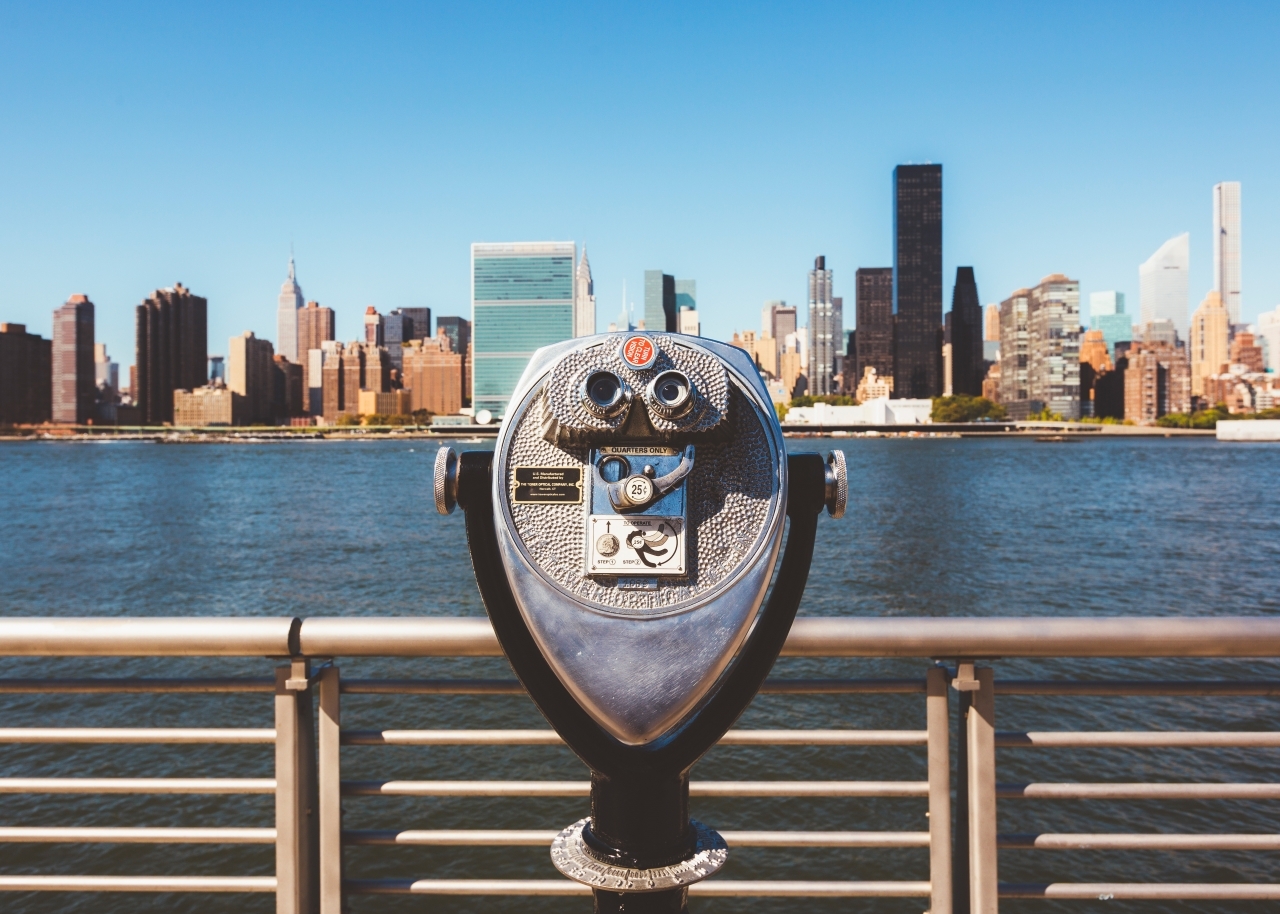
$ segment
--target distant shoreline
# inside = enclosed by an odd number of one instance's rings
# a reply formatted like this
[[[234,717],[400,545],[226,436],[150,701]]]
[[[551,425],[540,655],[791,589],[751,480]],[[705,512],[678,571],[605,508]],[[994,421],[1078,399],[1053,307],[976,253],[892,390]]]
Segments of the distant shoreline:
[[[275,429],[141,429],[115,432],[35,429],[0,430],[0,443],[37,442],[70,443],[143,442],[166,444],[268,444],[295,442],[455,440],[483,440],[496,438],[498,426],[490,426],[447,432],[399,427]],[[1187,429],[1136,426],[1038,423],[1030,427],[1013,427],[1003,424],[988,429],[976,423],[826,429],[783,426],[784,437],[798,439],[910,438],[915,439],[1000,438],[1024,438],[1063,442],[1116,438],[1215,438],[1213,429]]]

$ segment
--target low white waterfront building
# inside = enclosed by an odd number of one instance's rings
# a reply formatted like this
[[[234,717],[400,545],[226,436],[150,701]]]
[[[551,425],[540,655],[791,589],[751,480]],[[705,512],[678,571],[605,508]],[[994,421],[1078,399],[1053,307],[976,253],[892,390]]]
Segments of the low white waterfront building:
[[[838,406],[822,403],[807,407],[793,407],[785,414],[784,425],[807,425],[819,427],[838,427],[858,425],[915,425],[931,423],[932,400],[926,398],[914,399],[906,398],[900,399],[878,398],[853,406]]]
[[[1216,426],[1216,438],[1221,441],[1280,441],[1280,420],[1261,419],[1263,420],[1220,420]]]

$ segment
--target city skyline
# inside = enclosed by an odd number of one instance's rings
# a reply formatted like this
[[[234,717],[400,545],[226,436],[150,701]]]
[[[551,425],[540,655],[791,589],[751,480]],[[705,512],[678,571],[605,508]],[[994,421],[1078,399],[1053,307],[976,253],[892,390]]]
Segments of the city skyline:
[[[657,264],[673,275],[698,277],[703,333],[724,340],[767,298],[804,302],[805,265],[821,250],[836,273],[835,295],[851,300],[856,269],[891,263],[887,176],[897,163],[947,163],[943,277],[973,264],[985,305],[1052,271],[1079,278],[1083,291],[1123,290],[1137,312],[1137,265],[1171,235],[1191,232],[1190,300],[1197,303],[1212,286],[1210,187],[1239,180],[1244,194],[1244,321],[1280,305],[1280,276],[1263,266],[1280,243],[1280,181],[1269,160],[1277,138],[1276,63],[1266,40],[1277,24],[1272,10],[1188,8],[1175,17],[1152,17],[1150,7],[1083,6],[1072,10],[823,8],[823,29],[834,47],[857,46],[859,54],[811,55],[811,16],[796,10],[743,8],[728,31],[717,9],[549,11],[537,16],[513,6],[480,31],[471,11],[341,12],[300,17],[277,11],[120,10],[79,20],[36,9],[17,11],[0,39],[7,135],[0,152],[0,187],[9,217],[0,232],[0,314],[48,338],[52,309],[76,292],[90,296],[110,352],[129,352],[129,311],[157,286],[181,282],[209,297],[214,341],[244,331],[275,332],[263,310],[281,284],[291,242],[308,296],[338,312],[338,338],[356,338],[363,308],[430,307],[439,314],[466,314],[469,243],[485,239],[573,238],[590,246],[599,327],[613,319],[624,278],[638,306],[643,271]],[[1067,117],[1067,140],[1031,154],[1008,138],[1036,130],[1048,110]],[[137,156],[138,144],[161,126],[201,137],[177,155]],[[145,50],[180,45],[189,64],[175,80],[156,80]],[[1032,68],[1033,50],[1066,34],[1071,67]],[[551,82],[574,87],[575,103],[547,112],[534,102]],[[655,109],[687,138],[678,145],[642,126]],[[1203,47],[1229,42],[1231,59],[1204,68]],[[789,143],[814,121],[824,123],[824,143]],[[295,39],[266,55],[263,43],[286,29]],[[92,156],[59,137],[92,135]],[[505,49],[496,66],[478,42]],[[1222,123],[1232,123],[1236,141],[1220,142]]]

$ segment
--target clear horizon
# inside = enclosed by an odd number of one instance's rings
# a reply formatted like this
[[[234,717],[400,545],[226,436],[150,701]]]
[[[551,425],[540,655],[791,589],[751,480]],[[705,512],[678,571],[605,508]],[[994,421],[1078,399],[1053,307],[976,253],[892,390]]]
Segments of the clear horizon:
[[[984,305],[1058,271],[1080,280],[1083,312],[1090,292],[1117,289],[1138,309],[1138,265],[1171,236],[1191,232],[1190,308],[1211,288],[1211,187],[1220,180],[1242,182],[1243,317],[1280,305],[1280,185],[1272,151],[1280,146],[1279,66],[1271,46],[1280,15],[1266,5],[1083,5],[1047,11],[1015,7],[647,6],[641,11],[602,7],[383,7],[373,12],[225,6],[203,11],[152,5],[68,6],[5,10],[0,36],[0,109],[8,129],[0,143],[0,318],[49,336],[52,310],[76,292],[97,305],[97,336],[123,368],[133,361],[133,307],[154,289],[179,281],[210,301],[210,353],[247,328],[274,341],[276,300],[293,245],[305,296],[336,309],[339,339],[357,337],[364,307],[430,306],[435,314],[469,314],[469,247],[475,241],[570,240],[589,248],[602,330],[622,306],[622,283],[641,311],[646,268],[697,280],[704,335],[727,339],[734,330],[757,328],[762,301],[781,298],[804,309],[805,277],[815,255],[825,255],[851,326],[854,270],[891,264],[890,174],[897,163],[933,161],[944,167],[944,311],[958,265],[973,265]]]

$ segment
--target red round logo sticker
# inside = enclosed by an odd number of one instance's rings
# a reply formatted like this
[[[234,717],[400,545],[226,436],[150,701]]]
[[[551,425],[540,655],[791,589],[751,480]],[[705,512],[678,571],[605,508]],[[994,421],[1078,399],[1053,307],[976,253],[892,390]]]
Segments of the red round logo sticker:
[[[652,341],[646,337],[640,336],[633,336],[626,339],[622,347],[621,353],[622,357],[627,364],[638,369],[648,368],[653,363],[656,357],[656,349]]]

